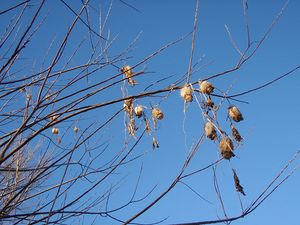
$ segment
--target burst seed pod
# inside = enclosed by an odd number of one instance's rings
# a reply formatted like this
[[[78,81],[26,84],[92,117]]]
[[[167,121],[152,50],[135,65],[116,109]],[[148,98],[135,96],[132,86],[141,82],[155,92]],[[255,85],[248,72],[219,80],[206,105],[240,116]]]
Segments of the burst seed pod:
[[[237,107],[235,106],[230,106],[228,109],[228,113],[231,118],[236,122],[239,122],[243,120],[243,117],[241,113]]]
[[[231,127],[232,131],[232,135],[235,139],[237,142],[241,142],[243,139],[237,129],[232,125]]]
[[[134,75],[132,70],[130,66],[128,65],[127,65],[125,66],[121,69],[122,74],[123,73],[124,73],[128,80],[128,83],[133,86],[138,83],[131,77]]]
[[[193,92],[192,88],[188,85],[184,86],[183,88],[181,88],[180,93],[181,97],[184,97],[182,98],[186,101],[184,102],[192,102],[193,100]]]
[[[230,158],[235,156],[233,152],[234,148],[234,146],[232,140],[228,137],[223,137],[220,142],[219,145],[220,152],[222,156],[226,159],[230,159]]]
[[[158,108],[153,108],[152,111],[152,117],[155,119],[162,120],[164,117],[164,115],[162,111]]]
[[[132,116],[133,110],[133,99],[126,99],[125,101],[124,99],[124,102],[123,106],[125,111],[131,116]]]
[[[143,107],[140,105],[139,105],[135,107],[134,110],[135,115],[139,118],[143,115]]]
[[[54,127],[52,129],[52,134],[58,134],[59,133],[59,129]]]
[[[205,125],[205,132],[206,136],[212,140],[215,140],[217,138],[217,134],[214,126],[211,122],[207,122]]]
[[[203,81],[199,80],[198,82],[199,84],[201,93],[206,94],[211,94],[213,92],[214,88],[212,84],[211,83],[207,81]]]

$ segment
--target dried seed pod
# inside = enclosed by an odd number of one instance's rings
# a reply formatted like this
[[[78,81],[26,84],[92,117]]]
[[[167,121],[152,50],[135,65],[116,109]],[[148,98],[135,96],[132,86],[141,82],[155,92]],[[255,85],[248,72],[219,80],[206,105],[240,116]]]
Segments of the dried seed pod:
[[[128,113],[129,113],[130,116],[132,116],[133,110],[133,99],[127,99],[125,100],[124,101],[124,105],[123,103],[124,110]]]
[[[234,180],[236,191],[239,192],[245,196],[246,195],[244,191],[242,186],[240,185],[240,181],[235,171],[236,170],[233,170]]]
[[[184,86],[182,89],[181,87],[180,94],[182,98],[183,96],[183,99],[187,102],[192,102],[193,100],[193,91],[191,87],[189,86],[191,85],[188,85]]]
[[[29,101],[31,100],[32,96],[31,94],[26,94],[26,101],[30,102]]]
[[[57,120],[58,116],[59,115],[54,115],[50,117],[50,120],[51,122]]]
[[[58,144],[61,144],[61,138],[59,136],[57,140]]]
[[[214,106],[214,103],[209,96],[207,99],[206,105],[211,108],[215,107]]]
[[[59,129],[54,127],[52,129],[52,134],[58,134],[59,133]]]
[[[223,137],[220,142],[219,144],[219,148],[222,156],[226,159],[230,159],[230,158],[235,156],[233,152],[234,148],[234,146],[232,140],[228,137]]]
[[[73,130],[76,134],[79,130],[79,128],[75,126],[73,129]]]
[[[137,105],[134,109],[135,114],[139,119],[143,114],[143,107],[141,105]]]
[[[228,109],[228,113],[231,118],[236,122],[239,122],[243,120],[243,117],[239,109],[235,106],[230,106]]]
[[[203,81],[199,80],[198,82],[199,84],[201,93],[206,94],[211,94],[213,92],[214,88],[212,84],[211,83],[207,81]]]
[[[205,125],[205,132],[206,136],[212,140],[215,140],[217,138],[217,134],[214,126],[211,122],[207,122]]]
[[[121,69],[121,72],[125,74],[125,75],[128,79],[128,83],[133,86],[138,83],[131,77],[134,75],[132,70],[130,66],[128,65],[127,65],[125,66]]]
[[[232,135],[235,139],[238,143],[239,142],[243,140],[243,139],[237,129],[232,125],[231,127],[232,131]]]
[[[49,94],[45,96],[45,98],[48,102],[50,99],[50,95]]]
[[[149,123],[149,122],[145,117],[145,128],[147,133],[149,134],[151,130]]]
[[[155,119],[162,120],[164,117],[164,115],[162,111],[158,108],[153,108],[152,111],[152,117]]]
[[[159,148],[159,145],[157,141],[153,136],[152,138],[152,143],[153,151],[155,148]]]

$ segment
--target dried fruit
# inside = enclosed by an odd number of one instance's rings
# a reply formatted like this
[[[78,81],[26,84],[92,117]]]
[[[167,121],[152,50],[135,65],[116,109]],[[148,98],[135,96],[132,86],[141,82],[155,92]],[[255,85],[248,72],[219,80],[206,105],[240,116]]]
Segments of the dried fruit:
[[[222,156],[226,159],[230,159],[230,158],[235,156],[233,152],[234,148],[234,146],[232,140],[228,137],[223,137],[220,142],[219,144],[219,148]]]
[[[239,109],[235,106],[230,106],[228,109],[228,113],[231,118],[236,122],[239,122],[243,120],[243,117]]]
[[[155,119],[162,120],[164,117],[164,115],[162,111],[158,108],[153,108],[152,111],[152,117]]]
[[[137,84],[137,82],[131,77],[134,75],[132,70],[130,66],[128,65],[127,65],[125,66],[121,69],[122,74],[123,73],[124,73],[128,80],[128,83],[133,86]]]
[[[140,105],[139,105],[135,107],[134,110],[135,115],[139,118],[143,115],[143,107]]]
[[[203,81],[199,80],[198,82],[199,84],[201,93],[206,94],[211,94],[213,92],[214,88],[212,84],[211,83],[207,81]]]
[[[191,85],[188,85],[184,86],[182,89],[181,87],[180,93],[181,97],[183,97],[186,102],[192,102],[193,100],[193,91],[191,87],[189,86]]]
[[[243,139],[237,129],[232,125],[231,127],[232,131],[232,135],[235,139],[238,143],[239,142],[243,140]]]
[[[217,138],[217,134],[214,126],[211,122],[207,122],[205,125],[205,132],[206,136],[212,140],[215,140]]]
[[[52,134],[58,134],[59,133],[59,129],[54,127],[52,129]]]

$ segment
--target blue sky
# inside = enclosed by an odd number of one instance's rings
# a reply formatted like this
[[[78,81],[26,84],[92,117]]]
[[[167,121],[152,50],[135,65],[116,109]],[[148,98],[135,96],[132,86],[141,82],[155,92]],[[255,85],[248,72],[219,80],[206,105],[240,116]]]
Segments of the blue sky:
[[[249,104],[231,101],[241,109],[245,120],[235,125],[245,140],[236,150],[236,157],[229,161],[222,161],[217,167],[217,177],[228,216],[238,216],[241,210],[238,196],[234,187],[231,168],[236,169],[247,196],[241,196],[244,207],[250,204],[265,188],[299,149],[299,134],[298,130],[300,109],[298,89],[300,84],[300,71],[296,71],[289,76],[265,88],[236,98]],[[116,207],[123,203],[134,189],[133,184],[137,179],[141,165],[143,166],[137,196],[141,197],[156,185],[157,187],[144,203],[148,203],[168,187],[181,169],[189,151],[195,145],[203,130],[203,117],[196,101],[188,104],[184,113],[184,104],[177,90],[167,96],[138,99],[137,103],[146,106],[149,112],[151,105],[158,105],[163,110],[165,117],[152,134],[159,142],[160,148],[152,150],[151,137],[147,136],[137,148],[135,155],[144,154],[142,157],[120,170],[120,176],[110,182],[115,182],[126,175],[119,189],[111,200],[111,205]],[[113,41],[109,54],[114,56],[124,49],[139,35],[131,51],[126,54],[128,59],[117,63],[119,67],[136,64],[158,49],[192,31],[195,6],[195,1],[166,0],[162,1],[130,0],[124,1],[135,7],[137,11],[117,0],[111,1],[92,1],[90,9],[93,29],[97,31],[99,27],[99,13],[101,9],[102,21],[111,4],[111,9],[104,35]],[[239,59],[239,55],[233,46],[224,25],[226,25],[236,43],[243,52],[247,47],[247,36],[244,24],[242,1],[200,1],[196,37],[195,42],[194,63],[198,62],[191,77],[193,82],[223,71],[233,68]],[[229,94],[236,94],[262,85],[291,70],[300,64],[300,31],[298,27],[300,3],[291,0],[282,16],[253,57],[237,71],[210,80],[218,90],[226,91],[232,85]],[[219,216],[223,218],[222,210],[213,187],[213,172],[211,168],[184,181],[206,200],[198,196],[184,185],[180,183],[155,206],[134,222],[140,223],[152,223],[168,217],[162,224],[199,221],[215,219]],[[191,46],[191,35],[137,67],[136,72],[145,69],[147,73],[136,78],[139,84],[135,87],[127,87],[128,93],[133,95],[141,92],[152,83],[169,76],[173,76],[149,89],[152,90],[163,88],[180,78],[187,72]],[[256,224],[297,224],[299,208],[299,175],[298,171],[251,214],[232,223],[245,225]],[[49,14],[44,24],[35,37],[34,42],[24,52],[27,68],[37,70],[43,67],[40,59],[44,56],[52,40],[54,40],[49,55],[54,55],[54,50],[65,33],[65,28],[70,25],[74,15],[59,1],[48,1],[42,11]],[[251,41],[254,46],[262,37],[282,8],[284,1],[262,1],[254,0],[248,2],[248,16]],[[104,142],[110,143],[108,157],[123,146],[125,137],[124,116],[120,114],[111,125],[88,144],[92,146]],[[79,22],[68,44],[63,57],[67,60],[79,43],[85,40],[70,65],[86,62],[91,52],[87,28]],[[193,171],[203,167],[219,158],[218,144],[205,139],[187,171]],[[114,105],[91,112],[75,121],[82,130],[93,122],[101,123],[121,106]],[[100,103],[110,99],[122,97],[121,84],[92,98],[88,104]],[[90,85],[100,79],[118,73],[116,67],[109,67],[96,73],[80,85]],[[223,129],[230,134],[229,123],[226,112],[229,103],[225,100],[218,113],[218,121]],[[134,207],[130,207],[115,214],[119,219],[127,219],[146,205],[139,203]],[[80,1],[67,1],[77,12],[81,6]],[[96,223],[117,224],[99,217]],[[213,98],[216,104],[220,102],[221,98]],[[92,221],[87,216],[84,221],[88,223]],[[0,20],[0,24],[5,24],[7,20]],[[97,196],[97,190],[90,197]],[[50,62],[51,56],[44,63]],[[195,94],[200,99],[201,95]]]

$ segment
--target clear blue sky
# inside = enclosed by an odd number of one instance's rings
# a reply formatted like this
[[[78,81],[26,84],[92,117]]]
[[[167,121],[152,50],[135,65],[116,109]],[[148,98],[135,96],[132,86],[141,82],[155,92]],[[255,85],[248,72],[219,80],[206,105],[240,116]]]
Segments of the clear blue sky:
[[[298,89],[300,84],[300,70],[287,77],[271,85],[252,93],[237,98],[250,104],[230,101],[241,109],[245,120],[236,125],[245,140],[236,150],[236,157],[230,161],[223,161],[216,167],[219,184],[228,216],[238,216],[240,212],[240,203],[233,184],[231,167],[236,169],[247,196],[241,196],[244,207],[248,206],[267,186],[300,147],[299,140],[300,109]],[[119,171],[123,175],[128,175],[111,201],[111,206],[118,206],[128,199],[133,190],[132,182],[136,182],[141,164],[143,168],[137,196],[141,197],[157,184],[157,187],[145,202],[149,203],[158,194],[165,190],[179,172],[188,152],[196,143],[203,129],[203,118],[196,100],[188,106],[184,114],[184,104],[177,90],[166,98],[147,98],[137,101],[147,107],[160,103],[159,107],[165,112],[165,119],[158,122],[158,128],[153,134],[160,144],[160,148],[152,151],[151,137],[146,137],[138,147],[135,154],[144,153],[143,157]],[[120,1],[114,0],[104,35],[110,34],[110,38],[113,42],[109,54],[114,55],[124,49],[141,33],[131,52],[127,53],[128,60],[117,63],[120,68],[126,64],[134,65],[164,45],[181,37],[192,31],[195,6],[195,1],[163,0],[124,0],[129,4],[135,7],[138,11],[127,6]],[[276,78],[300,64],[300,33],[298,26],[300,5],[299,1],[290,1],[283,15],[252,58],[237,71],[211,80],[218,89],[225,91],[232,85],[229,94],[236,94],[259,86]],[[197,70],[191,77],[192,82],[232,68],[240,57],[234,48],[226,31],[225,24],[229,29],[233,38],[241,50],[245,50],[247,46],[247,38],[244,22],[242,1],[205,1],[199,0],[199,13],[195,43],[194,63],[198,61]],[[214,189],[212,168],[185,180],[185,182],[207,200],[206,202],[182,184],[178,184],[167,196],[135,222],[139,223],[152,223],[168,217],[162,224],[198,221],[224,217]],[[259,207],[250,215],[232,223],[237,225],[270,224],[274,225],[289,224],[299,224],[299,173],[298,171],[277,190]],[[149,72],[135,79],[140,84],[128,90],[129,94],[136,94],[152,83],[168,76],[174,76],[149,89],[154,90],[165,87],[183,76],[187,71],[191,46],[191,35],[137,68],[137,71],[144,69]],[[49,13],[45,23],[35,37],[34,48],[26,48],[24,56],[28,62],[28,71],[36,59],[36,71],[41,65],[40,58],[44,56],[51,41],[55,38],[54,46],[58,44],[74,16],[59,0],[46,2],[43,13]],[[259,41],[281,9],[285,1],[262,1],[254,0],[248,2],[248,15],[250,35],[253,46]],[[72,64],[87,62],[90,52],[88,31],[80,21],[68,46],[65,55],[66,59],[73,52],[72,45],[77,46],[80,41],[86,40]],[[98,139],[111,142],[109,148],[113,153],[122,147],[125,135],[124,119],[123,115],[117,118]],[[187,171],[192,171],[203,167],[219,158],[217,143],[205,140]],[[100,122],[121,106],[117,105],[92,112],[77,123],[83,128],[95,119]],[[98,31],[99,9],[104,17],[111,2],[90,0],[95,9],[90,8],[93,28]],[[120,85],[92,100],[96,103],[116,97],[122,97]],[[219,113],[219,121],[224,130],[230,133],[226,112],[229,103],[225,101]],[[126,219],[142,208],[144,204],[138,203],[135,207],[113,214],[121,219]],[[114,74],[118,72],[117,68],[111,67],[90,80]],[[81,8],[80,0],[66,1],[77,11]],[[115,222],[101,222],[103,218],[99,217],[96,224],[118,224]],[[1,4],[9,5],[8,1],[1,0]],[[222,99],[214,98],[216,104]],[[1,28],[6,21],[0,21]],[[86,224],[92,221],[86,217]],[[90,196],[96,196],[96,191]]]

